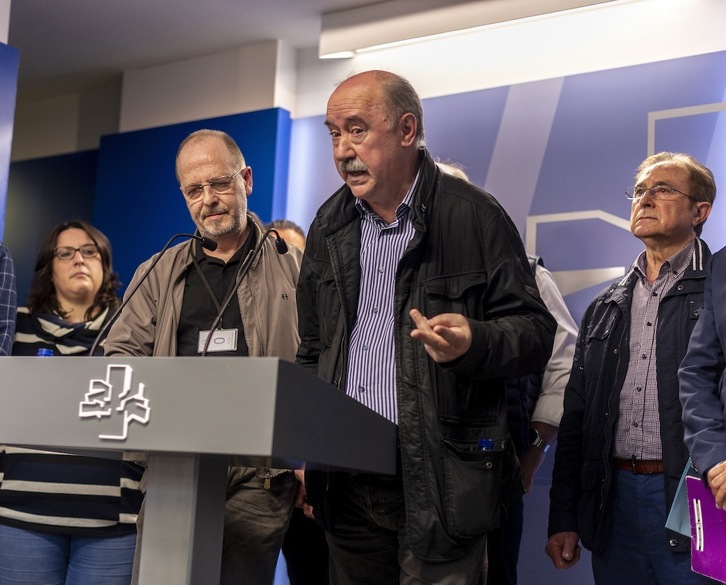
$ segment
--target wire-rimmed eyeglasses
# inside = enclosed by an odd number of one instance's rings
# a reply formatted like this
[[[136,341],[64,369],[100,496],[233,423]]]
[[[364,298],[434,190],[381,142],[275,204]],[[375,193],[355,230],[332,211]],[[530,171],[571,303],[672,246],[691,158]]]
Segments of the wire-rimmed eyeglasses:
[[[631,201],[640,201],[647,193],[652,199],[659,200],[670,200],[675,199],[678,195],[682,195],[694,201],[698,201],[697,199],[679,190],[667,183],[660,183],[652,187],[647,188],[641,185],[637,185],[630,190],[625,191],[626,198]]]
[[[99,252],[97,245],[92,243],[85,244],[77,248],[70,246],[60,246],[55,248],[54,253],[55,257],[64,262],[72,260],[75,256],[76,252],[80,252],[81,256],[85,259],[95,258]]]
[[[243,167],[234,174],[211,179],[203,183],[196,183],[186,186],[180,186],[180,189],[188,201],[195,201],[199,199],[204,195],[204,186],[209,186],[211,190],[218,194],[222,194],[230,192],[235,178],[248,167]]]

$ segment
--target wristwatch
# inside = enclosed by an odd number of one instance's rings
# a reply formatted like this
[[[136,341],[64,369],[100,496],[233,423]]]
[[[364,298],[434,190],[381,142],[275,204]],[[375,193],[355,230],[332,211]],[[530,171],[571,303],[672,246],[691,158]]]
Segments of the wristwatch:
[[[542,450],[545,454],[549,449],[550,445],[545,442],[540,436],[539,432],[533,428],[529,428],[529,435],[530,445]]]

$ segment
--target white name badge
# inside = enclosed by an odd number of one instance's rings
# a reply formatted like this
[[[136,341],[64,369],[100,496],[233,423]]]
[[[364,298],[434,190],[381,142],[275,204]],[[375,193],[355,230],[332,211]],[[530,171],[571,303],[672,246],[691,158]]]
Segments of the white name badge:
[[[237,343],[238,329],[216,329],[213,333],[211,340],[207,349],[207,353],[230,351],[237,351]],[[208,331],[199,331],[198,353],[202,353],[210,332]]]

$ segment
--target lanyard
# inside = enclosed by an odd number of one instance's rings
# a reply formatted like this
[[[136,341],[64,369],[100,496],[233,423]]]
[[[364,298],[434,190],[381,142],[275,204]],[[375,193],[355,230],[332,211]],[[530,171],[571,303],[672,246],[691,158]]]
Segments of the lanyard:
[[[218,312],[221,310],[221,305],[202,269],[196,257],[196,242],[193,243],[195,248],[192,255],[192,260],[199,277],[213,302]],[[226,299],[234,288],[236,288],[239,284],[238,280],[240,268],[244,262],[240,261],[236,270],[233,278],[223,298]],[[222,319],[221,317],[217,329],[223,329]]]

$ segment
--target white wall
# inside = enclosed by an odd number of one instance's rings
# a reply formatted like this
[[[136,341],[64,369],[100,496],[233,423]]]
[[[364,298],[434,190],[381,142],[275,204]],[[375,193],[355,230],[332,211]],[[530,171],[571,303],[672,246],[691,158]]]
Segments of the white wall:
[[[11,4],[11,0],[0,0],[0,42],[7,44],[9,35],[9,27]]]
[[[239,47],[233,50],[153,67],[124,72],[119,131],[127,131],[277,107],[291,110],[294,105],[294,53],[278,40]]]
[[[424,98],[484,89],[719,51],[726,49],[726,0],[629,0],[491,28],[458,36],[364,54],[345,60],[319,60],[314,50],[300,52],[298,60],[296,118],[322,114],[328,97],[335,85],[350,73],[377,68],[391,70],[406,77]],[[633,88],[633,91],[667,91],[667,84],[678,80],[664,80],[664,88]]]
[[[118,117],[118,130],[127,131],[272,107],[284,107],[296,118],[321,114],[334,85],[351,73],[373,68],[390,69],[407,77],[423,98],[464,92],[725,50],[726,0],[623,0],[598,7],[505,25],[497,25],[483,31],[361,55],[348,60],[318,60],[316,48],[296,52],[278,41],[245,46],[226,52],[124,73]],[[13,160],[66,153],[93,147],[92,138],[72,127],[72,123],[88,124],[80,113],[80,95],[59,96],[52,104],[46,101],[20,104],[15,133],[20,150],[14,146]],[[228,74],[231,86],[229,92],[207,91],[207,82]],[[636,88],[632,91],[667,91],[667,85],[678,80],[664,80],[661,88]],[[0,35],[2,31],[3,0],[0,0]],[[104,132],[112,131],[106,123]]]

